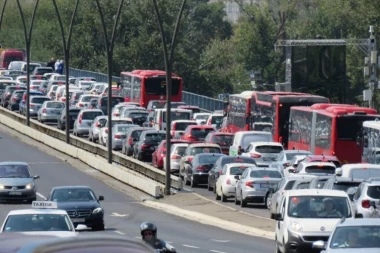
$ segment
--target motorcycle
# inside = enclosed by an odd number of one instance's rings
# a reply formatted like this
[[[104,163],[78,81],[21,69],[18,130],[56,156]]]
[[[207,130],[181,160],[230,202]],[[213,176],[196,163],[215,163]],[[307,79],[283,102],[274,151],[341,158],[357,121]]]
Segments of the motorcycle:
[[[368,217],[373,218],[380,218],[380,212],[379,208],[376,207],[376,205],[375,201],[371,201],[370,203],[369,212],[370,216]]]

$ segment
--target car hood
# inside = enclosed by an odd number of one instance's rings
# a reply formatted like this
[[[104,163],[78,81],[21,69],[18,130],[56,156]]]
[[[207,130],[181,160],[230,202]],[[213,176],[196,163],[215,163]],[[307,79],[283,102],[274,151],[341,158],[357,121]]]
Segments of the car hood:
[[[1,185],[14,186],[19,186],[26,185],[34,181],[34,179],[32,178],[0,178],[0,183]]]
[[[379,252],[379,248],[340,248],[336,249],[329,249],[329,251],[325,251],[325,252],[334,253],[368,253],[375,253]]]
[[[78,233],[71,231],[40,231],[36,232],[32,231],[34,232],[21,232],[21,234],[30,235],[49,235],[59,237],[70,237],[77,236],[78,234]]]
[[[317,218],[319,219],[304,218],[306,219],[300,218],[290,218],[291,223],[292,221],[300,224],[303,228],[303,232],[307,233],[309,232],[313,232],[324,233],[329,232],[331,233],[334,229],[339,221],[341,221],[341,219],[332,218],[326,219],[321,218],[321,219]]]
[[[86,209],[93,209],[101,206],[100,205],[98,202],[94,201],[87,201],[79,202],[81,201],[76,201],[74,202],[58,202],[58,208],[60,209],[67,210]]]

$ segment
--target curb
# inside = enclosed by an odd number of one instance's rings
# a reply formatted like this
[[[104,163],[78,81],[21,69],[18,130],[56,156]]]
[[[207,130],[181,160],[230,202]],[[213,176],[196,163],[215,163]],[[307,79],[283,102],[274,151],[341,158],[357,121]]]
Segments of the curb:
[[[179,208],[175,206],[167,204],[159,203],[156,201],[145,200],[142,204],[148,207],[154,208],[165,212],[174,215],[190,220],[195,221],[200,223],[217,227],[235,232],[240,233],[251,236],[260,237],[272,240],[275,238],[275,233],[243,225],[233,222],[214,217],[200,213]]]

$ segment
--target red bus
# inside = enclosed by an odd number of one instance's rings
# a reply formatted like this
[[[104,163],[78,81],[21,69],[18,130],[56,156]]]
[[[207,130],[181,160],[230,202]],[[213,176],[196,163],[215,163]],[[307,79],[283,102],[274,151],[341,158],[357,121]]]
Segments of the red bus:
[[[380,119],[380,115],[377,114],[376,110],[367,108],[349,105],[316,104],[310,107],[302,106],[295,106],[290,109],[289,126],[289,134],[288,149],[295,149],[308,150],[317,155],[330,155],[337,156],[341,163],[361,163],[361,149],[356,145],[357,134],[361,131],[363,122],[370,120]]]
[[[286,149],[288,146],[288,135],[289,131],[288,127],[290,111],[291,107],[296,106],[310,106],[319,103],[329,103],[329,99],[325,97],[308,94],[300,94],[296,95],[277,95],[272,97],[272,117],[273,129],[272,127],[273,140],[282,144]]]
[[[147,107],[149,101],[154,100],[166,100],[166,72],[158,70],[135,70],[131,72],[121,72],[121,96],[125,97],[125,102],[137,102],[143,107]],[[172,102],[178,102],[182,101],[182,95],[183,83],[181,78],[173,74],[172,77],[172,85],[171,94]]]
[[[225,128],[221,129],[222,132],[227,132],[234,133],[240,131],[246,131],[251,130],[250,125],[250,118],[251,98],[253,91],[249,92],[246,91],[241,94],[237,94],[229,95],[229,105],[227,109],[227,124]]]

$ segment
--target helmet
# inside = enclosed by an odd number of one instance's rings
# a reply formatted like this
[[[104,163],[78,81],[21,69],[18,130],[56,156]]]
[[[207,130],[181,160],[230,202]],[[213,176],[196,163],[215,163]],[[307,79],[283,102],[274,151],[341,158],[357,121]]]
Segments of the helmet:
[[[148,222],[145,222],[140,225],[140,228],[141,234],[144,238],[144,233],[146,230],[150,230],[152,231],[154,236],[156,236],[157,232],[157,230],[156,226],[152,223]]]

